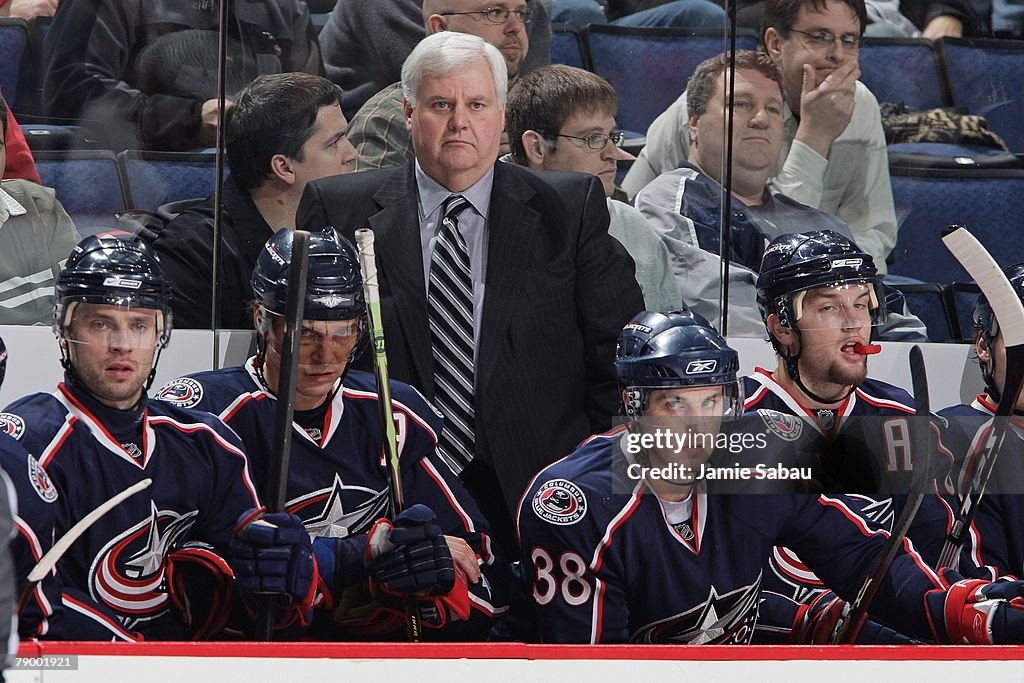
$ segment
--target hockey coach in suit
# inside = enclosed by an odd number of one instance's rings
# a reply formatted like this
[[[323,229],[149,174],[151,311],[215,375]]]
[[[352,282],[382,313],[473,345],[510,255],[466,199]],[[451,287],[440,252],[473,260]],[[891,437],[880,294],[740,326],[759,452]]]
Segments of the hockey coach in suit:
[[[309,230],[332,224],[349,239],[359,227],[374,229],[390,375],[420,388],[446,417],[437,452],[462,478],[505,544],[512,541],[511,511],[532,476],[549,462],[570,452],[588,434],[608,428],[620,400],[612,364],[618,330],[644,305],[630,256],[607,232],[609,221],[602,186],[596,178],[576,173],[538,173],[497,161],[504,122],[507,69],[499,51],[474,35],[443,31],[423,39],[402,67],[404,110],[416,158],[405,166],[321,179],[308,185],[297,212],[297,226]]]

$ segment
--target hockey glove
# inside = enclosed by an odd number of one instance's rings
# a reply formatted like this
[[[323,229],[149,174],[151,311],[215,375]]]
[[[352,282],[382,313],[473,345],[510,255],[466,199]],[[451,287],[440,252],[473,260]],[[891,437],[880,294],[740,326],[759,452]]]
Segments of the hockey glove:
[[[999,580],[994,582],[978,579],[965,579],[952,569],[945,569],[941,575],[946,588],[932,590],[925,594],[926,608],[938,641],[956,644],[1004,644],[1024,642],[1024,581],[1014,580]]]
[[[434,523],[435,515],[429,507],[417,503],[401,513],[392,521],[381,518],[370,529],[367,540],[368,565],[372,580],[385,592],[400,595],[410,595],[414,594],[431,596],[446,595],[455,585],[455,569],[451,554],[440,527]]]
[[[195,640],[210,640],[223,629],[227,622],[231,611],[232,583],[233,573],[227,562],[206,543],[191,542],[167,556],[165,574],[170,600],[186,629],[189,637]]]
[[[289,513],[266,513],[263,508],[249,510],[239,518],[229,549],[230,564],[236,575],[236,585],[249,607],[257,593],[277,595],[278,612],[284,612],[278,621],[278,627],[288,626],[298,619],[304,626],[309,621],[318,583],[318,576],[309,536],[299,518]]]
[[[430,628],[440,628],[450,621],[469,619],[468,577],[456,567],[441,529],[434,523],[435,515],[428,506],[417,504],[400,513],[393,522],[383,519],[378,520],[371,528],[367,538],[367,548],[372,594],[382,608],[402,613],[405,608],[403,596],[414,596],[418,612],[423,625]]]
[[[801,605],[794,621],[790,642],[797,644],[830,644],[834,642],[850,611],[848,603],[830,591],[817,594],[809,603]],[[855,642],[859,644],[908,644],[917,642],[897,632],[869,619],[864,624]]]

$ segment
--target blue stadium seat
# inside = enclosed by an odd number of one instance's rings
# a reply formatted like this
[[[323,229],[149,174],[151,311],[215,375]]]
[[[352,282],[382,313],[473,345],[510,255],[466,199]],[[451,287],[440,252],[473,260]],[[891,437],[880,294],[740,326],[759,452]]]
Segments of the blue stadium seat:
[[[214,192],[216,154],[207,152],[201,153],[177,152],[155,152],[128,150],[117,155],[125,183],[127,201],[131,208],[154,211],[163,204],[181,200],[207,197]]]
[[[591,63],[586,44],[586,31],[577,29],[567,24],[552,24],[551,64],[563,64],[584,69],[591,69]]]
[[[725,34],[712,30],[695,30],[679,28],[629,27],[591,24],[587,30],[587,39],[594,72],[609,80],[618,95],[619,107],[617,122],[620,129],[644,135],[651,122],[671,105],[685,89],[689,77],[700,62],[722,52],[728,45]],[[753,31],[736,32],[736,49],[756,49],[757,38]]]
[[[939,43],[940,54],[948,77],[953,106],[966,108],[969,113],[989,116],[989,127],[1001,136],[1013,152],[1024,153],[1024,128],[1020,124],[1024,108],[1024,41],[1011,41],[987,39],[961,39],[943,38]]]
[[[860,80],[867,86],[880,102],[902,103],[914,109],[924,110],[950,105],[950,100],[945,75],[941,68],[941,63],[931,41],[926,39],[898,38],[867,38],[859,54]]]
[[[24,58],[29,54],[29,34],[27,22],[22,19],[0,18],[0,88],[6,101],[13,106],[18,94]]]
[[[72,218],[80,233],[84,236],[118,228],[116,215],[127,208],[116,158],[113,152],[108,150],[86,150],[54,151],[34,152],[37,168],[44,186],[53,188],[59,201]]]
[[[897,242],[889,258],[889,273],[943,284],[972,279],[939,240],[943,229],[950,224],[964,224],[995,256],[1003,266],[1024,260],[1024,232],[1019,229],[1021,218],[1024,214],[1024,169],[971,169],[967,171],[940,169],[911,169],[892,166],[890,170],[893,194],[899,228]]]
[[[908,310],[918,317],[927,327],[928,342],[943,342],[961,339],[959,327],[949,313],[946,286],[936,283],[926,283],[906,278],[895,276],[886,278],[885,284],[903,294]]]

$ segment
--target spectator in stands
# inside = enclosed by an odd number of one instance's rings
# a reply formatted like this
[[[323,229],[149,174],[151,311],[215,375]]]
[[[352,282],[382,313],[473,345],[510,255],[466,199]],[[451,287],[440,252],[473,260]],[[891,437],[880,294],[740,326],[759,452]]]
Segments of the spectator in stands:
[[[3,179],[20,178],[38,184],[42,184],[32,155],[24,135],[5,99],[0,95],[0,103],[6,113],[5,119],[3,144],[6,152],[6,165],[3,169]]]
[[[858,55],[866,18],[863,0],[767,0],[761,46],[779,68],[786,97],[783,114],[784,138],[771,182],[772,189],[840,218],[849,226],[858,245],[873,256],[880,272],[884,272],[884,262],[895,243],[897,226],[889,177],[887,152],[877,100],[859,81]],[[646,145],[623,182],[624,189],[632,196],[659,174],[676,168],[687,157],[690,140],[686,92],[648,128]]]
[[[423,22],[428,35],[443,31],[456,31],[479,36],[499,49],[507,66],[510,88],[518,76],[530,47],[527,27],[533,22],[533,11],[526,0],[513,0],[493,6],[486,4],[484,0],[423,0]],[[355,170],[383,168],[400,165],[413,157],[412,145],[403,109],[403,96],[401,83],[395,82],[374,95],[361,107],[352,120],[351,139],[358,153]]]
[[[867,15],[871,24],[865,29],[868,36],[923,37],[932,40],[937,40],[943,37],[972,37],[980,34],[979,18],[970,0],[865,0]]]
[[[212,0],[177,3],[152,3],[139,0],[62,0],[45,40],[46,69],[43,95],[44,107],[50,116],[76,120],[89,127],[110,147],[185,150],[207,147],[214,143],[218,121],[218,100],[168,94],[145,94],[138,80],[140,52],[165,34],[191,29],[217,30],[218,3]],[[256,73],[305,72],[320,75],[323,71],[319,49],[306,5],[298,0],[237,0],[227,32],[242,47],[234,58],[256,65]]]
[[[828,229],[851,238],[849,228],[838,218],[770,190],[767,185],[783,142],[784,96],[781,73],[767,54],[741,50],[735,54],[736,70],[733,103],[732,205],[730,213],[729,334],[747,336],[763,336],[763,324],[756,305],[755,284],[764,251],[771,240],[784,233]],[[686,306],[710,318],[719,318],[720,211],[725,154],[724,135],[727,123],[725,101],[729,55],[724,53],[699,64],[687,85],[690,147],[688,162],[657,177],[637,194],[636,205],[667,245]],[[923,341],[923,326],[897,315],[891,322],[890,328],[900,323],[899,329]]]
[[[278,230],[294,228],[296,208],[308,180],[350,171],[356,153],[347,138],[347,122],[340,108],[341,90],[323,77],[300,73],[262,75],[241,91],[225,123],[225,145],[230,174],[222,185],[223,214],[219,232],[221,259],[216,297],[219,309],[216,327],[235,329],[251,327],[251,315],[247,305],[251,273],[264,243]],[[174,291],[173,308],[177,328],[209,328],[213,320],[214,246],[218,233],[214,228],[214,200],[212,196],[182,212],[160,231],[153,244]]]
[[[602,0],[554,0],[552,8],[552,22],[569,24],[580,28],[589,24],[611,24],[623,26],[648,26],[702,28],[724,28],[726,20],[725,12],[720,6],[708,0]]]
[[[319,37],[327,76],[344,89],[343,110],[351,117],[376,93],[399,80],[402,64],[415,45],[424,37],[424,0],[389,0],[385,2],[369,2],[365,0],[338,0]],[[534,15],[526,30],[529,36],[530,54],[523,56],[522,72],[526,72],[550,62],[551,33],[548,0],[526,0]],[[519,3],[512,0],[477,0],[469,10],[508,7]],[[451,8],[464,3],[460,0],[450,0],[441,6],[441,11],[459,11]]]
[[[609,233],[625,246],[636,263],[636,279],[641,288],[647,310],[668,311],[678,309],[682,300],[670,265],[668,251],[661,238],[634,207],[612,198],[618,160],[632,159],[632,155],[620,148],[622,133],[614,129],[618,103],[614,89],[605,79],[588,71],[565,65],[549,65],[530,73],[509,90],[506,111],[506,124],[511,146],[511,161],[536,170],[574,171],[596,175],[601,181],[606,195],[610,218]]]
[[[54,15],[58,5],[58,0],[4,0],[0,5],[0,17],[4,17],[19,18],[29,20],[39,17],[50,17]]]
[[[55,197],[54,190],[24,179],[6,179],[0,186],[0,324],[48,324],[52,318],[54,285],[65,260],[80,238],[72,220]],[[5,140],[8,133],[9,111],[5,102],[0,97],[0,118]],[[0,168],[6,167],[6,147],[0,144]]]

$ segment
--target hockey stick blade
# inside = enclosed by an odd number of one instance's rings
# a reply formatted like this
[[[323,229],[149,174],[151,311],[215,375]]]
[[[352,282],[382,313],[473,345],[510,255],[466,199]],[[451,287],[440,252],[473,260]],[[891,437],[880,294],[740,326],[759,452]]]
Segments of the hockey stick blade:
[[[868,617],[868,610],[882,582],[905,539],[925,495],[925,491],[930,480],[930,462],[932,455],[929,390],[925,365],[921,348],[915,344],[911,349],[909,356],[914,395],[915,414],[912,427],[913,471],[911,490],[886,542],[881,550],[876,568],[865,581],[851,606],[851,610],[835,641],[839,644],[850,644],[855,642]]]
[[[383,446],[392,512],[393,517],[405,508],[404,492],[401,479],[400,458],[397,447],[397,436],[391,403],[389,377],[374,244],[374,232],[367,227],[355,231],[355,237],[363,279],[363,284],[374,357],[374,367],[383,435]],[[419,614],[415,598],[408,595],[404,601],[408,637],[411,642],[419,642],[422,636]]]
[[[947,247],[973,278],[990,305],[997,320],[1004,341],[1006,374],[1002,393],[996,408],[990,433],[978,462],[976,472],[969,491],[962,492],[964,497],[958,514],[940,554],[936,568],[949,567],[957,569],[960,551],[978,505],[983,496],[1007,431],[1024,379],[1024,306],[1000,267],[980,242],[962,226],[951,226],[942,238]]]

